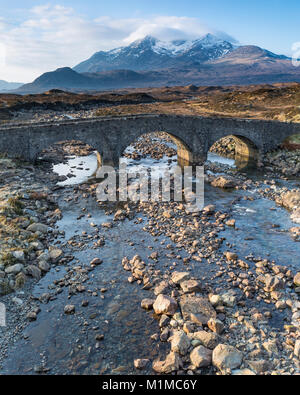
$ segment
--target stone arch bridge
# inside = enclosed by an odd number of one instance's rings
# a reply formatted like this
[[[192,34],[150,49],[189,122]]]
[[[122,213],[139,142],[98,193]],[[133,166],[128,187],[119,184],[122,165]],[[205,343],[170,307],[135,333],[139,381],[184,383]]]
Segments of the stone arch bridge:
[[[168,115],[139,115],[116,118],[98,118],[64,121],[53,123],[48,122],[32,124],[7,125],[0,127],[0,154],[5,154],[11,158],[22,158],[29,161],[35,161],[43,150],[58,142],[73,140],[81,141],[90,145],[99,153],[99,158],[102,164],[117,166],[121,155],[127,147],[143,134],[159,131],[167,132],[177,144],[179,161],[183,164],[194,163],[202,163],[206,160],[208,151],[215,142],[224,137],[231,135],[235,136],[237,155],[246,158],[262,158],[265,153],[276,148],[288,137],[295,134],[300,134],[300,124],[273,121],[204,117],[199,117]]]

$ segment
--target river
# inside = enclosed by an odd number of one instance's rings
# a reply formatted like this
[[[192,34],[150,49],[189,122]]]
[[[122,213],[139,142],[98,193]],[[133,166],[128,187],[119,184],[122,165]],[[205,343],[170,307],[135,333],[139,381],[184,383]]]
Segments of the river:
[[[70,303],[67,287],[62,287],[49,303],[41,304],[41,311],[36,322],[30,323],[25,330],[23,338],[10,348],[8,357],[1,372],[5,374],[33,374],[41,366],[46,367],[50,374],[137,374],[132,361],[137,358],[148,358],[152,360],[165,355],[168,345],[151,336],[159,332],[158,322],[150,312],[146,312],[140,308],[141,300],[148,297],[148,292],[140,287],[127,281],[128,273],[123,270],[121,263],[124,256],[132,257],[138,253],[146,262],[152,251],[162,250],[162,244],[172,244],[176,254],[181,256],[177,270],[184,269],[183,259],[188,254],[182,249],[177,250],[174,244],[163,235],[155,238],[142,230],[147,220],[140,212],[135,219],[116,223],[112,229],[104,231],[105,245],[100,248],[93,248],[97,232],[90,223],[100,225],[113,219],[113,215],[107,216],[92,197],[75,199],[73,186],[84,182],[93,177],[97,168],[97,158],[94,154],[87,157],[74,157],[69,159],[67,163],[54,166],[53,171],[61,175],[66,175],[72,172],[75,176],[59,184],[66,189],[60,194],[59,205],[64,217],[55,224],[61,235],[57,241],[57,246],[72,254],[75,258],[67,265],[54,267],[34,288],[33,296],[37,298],[54,290],[53,281],[58,281],[66,275],[74,279],[78,273],[74,267],[87,268],[92,259],[100,256],[104,262],[92,271],[83,274],[85,291],[72,296],[71,301],[76,307],[75,315],[65,316],[63,307]],[[233,190],[227,191],[205,184],[205,205],[215,204],[219,210],[230,207],[231,213],[237,224],[236,229],[228,227],[220,234],[227,240],[220,249],[225,251],[227,242],[242,256],[253,255],[273,259],[279,264],[286,265],[299,271],[300,243],[293,242],[288,231],[293,225],[286,210],[277,206],[274,202],[258,196],[255,191],[251,191],[255,200],[245,200],[244,196],[249,196],[249,191]],[[138,164],[159,171],[162,165],[173,166],[177,163],[176,158],[165,157],[161,160],[143,159],[137,162],[130,159],[125,159],[126,164],[132,169]],[[215,273],[216,269],[206,262],[201,263],[193,262],[191,265],[192,273],[198,278]],[[163,271],[174,260],[163,252],[157,266]],[[234,161],[219,157],[215,154],[210,154],[209,160],[234,166]],[[68,245],[69,240],[83,243],[78,248],[71,250]],[[104,335],[103,340],[95,340],[98,334]],[[152,373],[151,365],[143,373]],[[256,178],[263,178],[263,174],[255,173]],[[82,306],[83,300],[87,306]]]

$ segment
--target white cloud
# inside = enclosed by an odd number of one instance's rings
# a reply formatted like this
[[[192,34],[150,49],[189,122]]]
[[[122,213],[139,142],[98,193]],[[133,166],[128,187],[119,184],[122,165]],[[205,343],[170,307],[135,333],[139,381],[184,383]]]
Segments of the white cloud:
[[[156,16],[148,18],[115,19],[107,16],[97,16],[92,20],[76,13],[73,9],[58,5],[52,6],[48,4],[35,7],[31,9],[23,22],[15,25],[6,23],[4,19],[0,17],[0,79],[25,82],[31,81],[42,73],[64,66],[73,66],[86,59],[99,50],[107,50],[127,44],[146,35],[152,35],[160,39],[167,40],[185,38],[189,39],[196,38],[210,32],[215,33],[213,30],[202,24],[195,18],[168,16]],[[4,53],[7,53],[4,62]]]

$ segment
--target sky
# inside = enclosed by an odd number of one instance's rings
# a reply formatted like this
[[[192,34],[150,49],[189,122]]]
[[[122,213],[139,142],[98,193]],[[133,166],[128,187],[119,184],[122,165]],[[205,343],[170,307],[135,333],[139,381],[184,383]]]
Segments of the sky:
[[[198,38],[209,32],[228,35],[242,44],[257,45],[279,54],[292,55],[293,50],[300,41],[300,0],[294,0],[147,0],[60,0],[48,2],[44,0],[0,0],[0,80],[20,82],[30,82],[43,73],[67,66],[71,67],[88,58],[97,51],[110,49],[126,45],[149,34],[163,40]]]

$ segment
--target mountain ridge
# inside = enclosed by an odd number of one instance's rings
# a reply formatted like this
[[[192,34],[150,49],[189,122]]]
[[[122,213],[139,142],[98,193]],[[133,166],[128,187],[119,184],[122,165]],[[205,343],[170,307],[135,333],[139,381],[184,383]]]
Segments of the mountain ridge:
[[[179,40],[164,42],[150,36],[134,42],[128,46],[115,49],[107,52],[101,51],[72,69],[68,67],[60,68],[54,71],[43,74],[30,84],[25,84],[14,92],[19,93],[39,93],[52,89],[57,89],[79,91],[83,90],[94,91],[115,89],[186,85],[192,84],[205,86],[226,85],[240,85],[285,82],[300,82],[300,69],[293,66],[290,58],[272,52],[254,45],[237,45],[209,34],[202,38],[193,41]],[[94,56],[98,59],[97,64],[93,63]],[[78,72],[78,67],[84,71]],[[99,53],[101,59],[99,67]]]
[[[120,69],[127,69],[135,71],[146,71],[174,67],[179,67],[183,64],[194,65],[192,64],[219,58],[234,49],[235,45],[210,34],[208,34],[202,38],[194,40],[175,40],[168,42],[159,40],[151,36],[147,36],[143,39],[135,41],[126,47],[122,47],[107,51],[101,51],[97,52],[90,58],[75,66],[74,70],[81,73],[86,72],[99,72]]]

